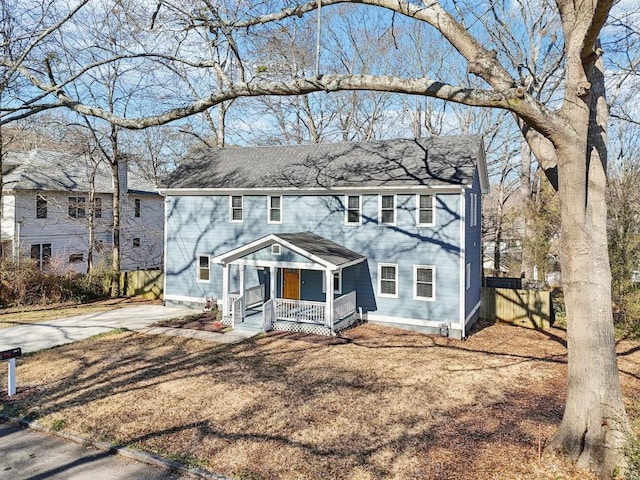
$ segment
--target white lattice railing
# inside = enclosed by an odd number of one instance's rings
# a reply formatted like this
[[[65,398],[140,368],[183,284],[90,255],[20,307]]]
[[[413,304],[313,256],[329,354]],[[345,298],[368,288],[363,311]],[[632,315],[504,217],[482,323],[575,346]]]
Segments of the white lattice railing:
[[[337,321],[347,317],[352,314],[356,312],[356,291],[351,292],[346,294],[339,297],[334,300],[334,321]]]
[[[316,323],[325,324],[325,302],[319,302],[305,301],[285,299],[275,299],[275,314],[277,319],[305,323]]]
[[[273,299],[270,299],[263,304],[263,331],[265,332],[271,330],[276,320],[275,308]]]

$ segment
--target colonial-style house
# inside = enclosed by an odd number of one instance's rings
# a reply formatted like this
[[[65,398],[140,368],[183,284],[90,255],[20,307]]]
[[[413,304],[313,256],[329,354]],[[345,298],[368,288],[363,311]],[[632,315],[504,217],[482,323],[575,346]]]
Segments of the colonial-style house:
[[[3,187],[0,205],[0,238],[3,255],[15,257],[24,256],[33,258],[42,268],[50,265],[60,269],[86,273],[90,239],[89,219],[93,215],[93,254],[95,261],[106,261],[112,252],[113,238],[113,182],[110,167],[102,163],[95,165],[84,155],[47,151],[38,149],[27,153],[7,153],[3,161]],[[154,185],[133,174],[128,174],[126,162],[120,162],[118,170],[121,192],[121,270],[135,270],[161,267],[163,255],[164,200]],[[96,193],[93,202],[89,202],[91,189]]]
[[[414,330],[464,337],[478,316],[481,284],[481,195],[489,189],[482,139],[476,135],[350,143],[265,147],[206,149],[192,155],[174,172],[160,190],[165,196],[165,302],[188,304],[198,307],[217,301],[227,324],[260,320],[263,328],[332,334],[358,319]],[[261,310],[263,315],[246,315]]]

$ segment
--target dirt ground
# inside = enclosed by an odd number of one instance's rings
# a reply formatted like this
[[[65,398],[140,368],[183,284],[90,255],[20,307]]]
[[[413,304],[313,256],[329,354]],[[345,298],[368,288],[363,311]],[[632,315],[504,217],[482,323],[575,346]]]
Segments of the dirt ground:
[[[366,324],[347,330],[336,338],[286,333],[272,333],[233,345],[213,344],[195,340],[124,332],[73,344],[18,359],[18,395],[0,407],[3,411],[31,417],[50,427],[145,450],[244,480],[279,479],[592,479],[562,459],[547,454],[539,461],[538,450],[550,437],[561,420],[565,388],[566,358],[564,331],[557,329],[541,332],[503,325],[484,326],[465,342]],[[640,414],[640,342],[619,342],[619,364],[628,413],[636,422]],[[6,372],[0,371],[0,389],[6,384]]]

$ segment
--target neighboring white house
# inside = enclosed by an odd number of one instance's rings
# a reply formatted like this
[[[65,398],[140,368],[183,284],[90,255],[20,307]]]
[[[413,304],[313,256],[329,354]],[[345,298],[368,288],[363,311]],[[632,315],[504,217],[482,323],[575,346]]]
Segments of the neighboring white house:
[[[113,183],[110,167],[102,162],[94,169],[86,155],[55,152],[38,149],[27,153],[8,153],[3,160],[3,190],[0,205],[0,239],[3,255],[12,257],[25,256],[33,258],[42,266],[51,264],[58,268],[86,273],[89,248],[89,213],[94,213],[94,262],[108,261],[112,252],[113,240]],[[126,162],[120,162],[119,167],[121,194],[121,270],[160,268],[163,262],[163,233],[164,201],[154,185],[127,171]],[[91,205],[88,198],[92,182],[95,188],[95,201]]]

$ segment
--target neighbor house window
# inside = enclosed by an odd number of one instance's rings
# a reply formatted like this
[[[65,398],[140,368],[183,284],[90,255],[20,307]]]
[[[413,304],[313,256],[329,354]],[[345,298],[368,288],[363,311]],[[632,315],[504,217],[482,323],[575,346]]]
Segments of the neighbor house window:
[[[32,259],[37,263],[38,268],[42,269],[50,264],[51,254],[51,245],[49,242],[44,244],[32,244],[30,248],[30,255]]]
[[[395,195],[380,195],[379,206],[379,222],[382,224],[395,225],[396,221],[396,199]]]
[[[198,281],[205,282],[209,282],[210,278],[210,257],[207,255],[198,255],[198,268],[197,277]]]
[[[357,195],[347,195],[346,198],[346,224],[353,225],[361,225],[361,196]]]
[[[417,221],[418,225],[425,226],[431,226],[435,225],[435,195],[429,194],[417,195]]]
[[[134,237],[133,240],[133,247],[140,247],[141,242],[139,237]]]
[[[84,261],[84,257],[83,253],[75,253],[69,255],[69,263],[77,263],[82,262]]]
[[[268,196],[268,223],[273,223],[277,224],[282,223],[282,196]]]
[[[69,217],[79,219],[85,218],[86,214],[85,209],[85,201],[86,201],[85,197],[68,197],[68,213]]]
[[[134,199],[134,216],[137,217],[141,217],[141,201],[139,198],[135,198],[137,199]]]
[[[419,300],[435,300],[435,267],[431,266],[414,266],[414,299]]]
[[[230,196],[230,222],[243,222],[243,196]]]
[[[102,199],[100,198],[95,198],[93,204],[93,210],[94,218],[102,218]]]
[[[47,217],[47,200],[44,196],[38,195],[36,198],[36,218],[39,219],[46,219]]]
[[[378,264],[378,284],[379,295],[383,297],[398,297],[398,266],[394,264]]]

